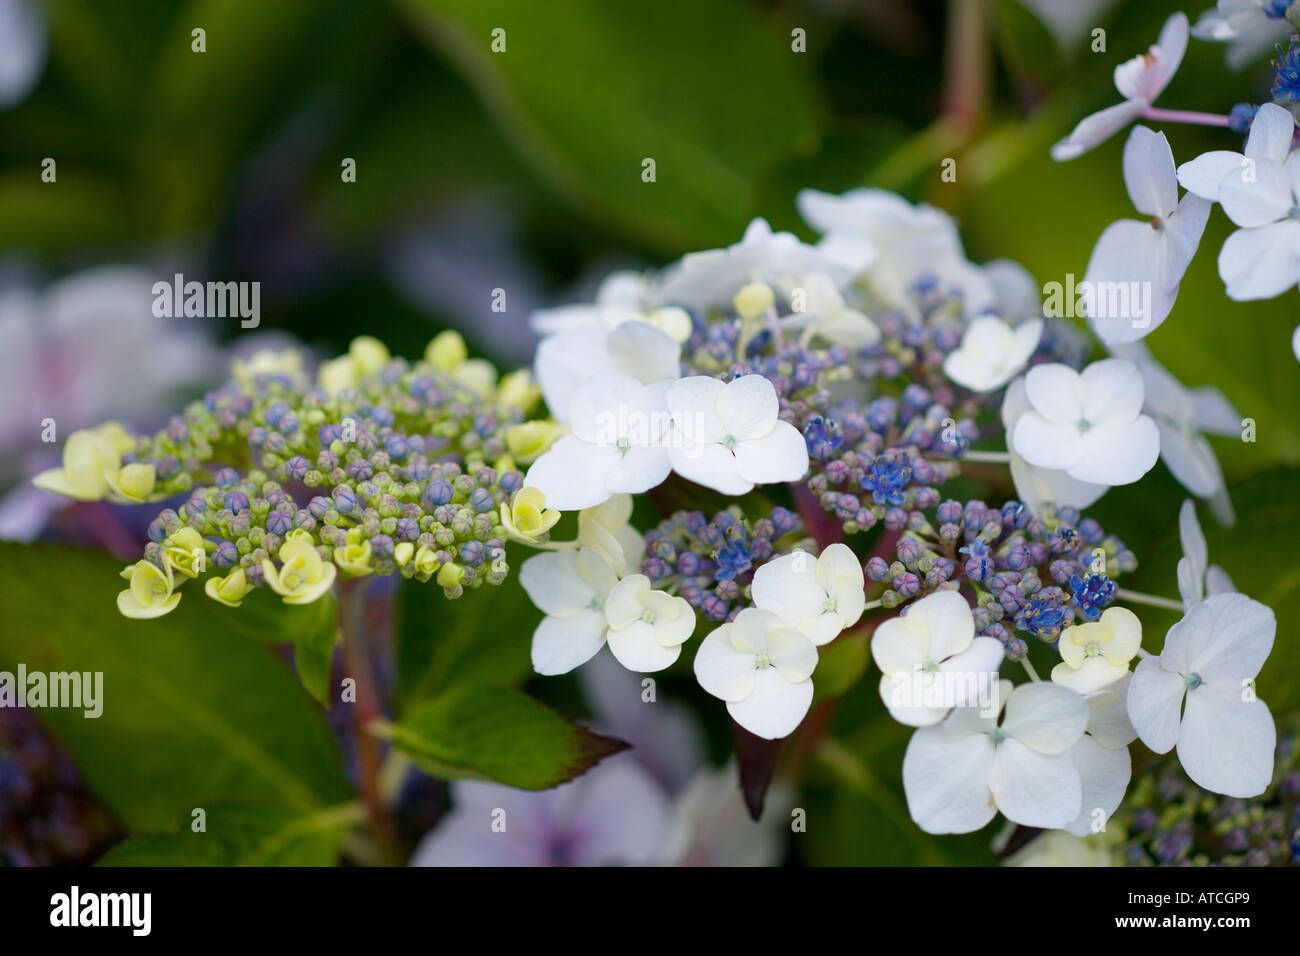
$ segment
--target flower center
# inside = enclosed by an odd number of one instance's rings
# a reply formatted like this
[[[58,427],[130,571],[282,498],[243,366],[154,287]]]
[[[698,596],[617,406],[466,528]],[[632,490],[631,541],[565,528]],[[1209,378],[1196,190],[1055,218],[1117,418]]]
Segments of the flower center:
[[[1006,740],[1006,733],[1001,727],[997,727],[989,734],[994,744],[1000,744]]]
[[[1097,657],[1100,653],[1100,644],[1095,641],[1090,641],[1085,647],[1085,655],[1089,657]]]
[[[771,662],[769,656],[765,653],[759,653],[755,659],[755,665],[757,669],[762,669],[771,666]]]
[[[730,451],[734,453],[737,442],[733,435],[726,435],[722,441],[722,444]]]
[[[1187,681],[1189,689],[1194,690],[1200,687],[1204,683],[1203,679],[1199,674],[1194,672],[1188,676]]]
[[[837,610],[837,600],[833,597],[827,597],[823,604],[823,611],[828,612],[833,612]]]
[[[653,624],[656,619],[656,615],[654,611],[648,608],[643,611],[641,618],[642,621],[648,624]]]

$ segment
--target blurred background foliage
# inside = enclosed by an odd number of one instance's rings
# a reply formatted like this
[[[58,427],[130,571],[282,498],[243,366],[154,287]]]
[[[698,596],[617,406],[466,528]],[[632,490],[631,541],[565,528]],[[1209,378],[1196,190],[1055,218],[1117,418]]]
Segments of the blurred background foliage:
[[[1147,48],[1172,10],[1201,11],[1174,0],[660,0],[644,4],[599,0],[403,0],[357,3],[346,0],[48,0],[45,60],[33,91],[0,114],[0,245],[3,261],[52,278],[103,262],[262,283],[262,324],[333,351],[365,332],[412,356],[442,327],[459,327],[476,350],[507,365],[527,363],[535,340],[525,322],[532,307],[580,299],[610,267],[662,264],[686,252],[735,242],[754,215],[813,239],[794,211],[797,189],[882,185],[957,215],[971,260],[1013,257],[1044,283],[1083,275],[1094,242],[1108,222],[1134,214],[1121,178],[1122,135],[1070,164],[1053,164],[1047,148],[1085,114],[1118,100],[1110,78],[1115,65]],[[1216,210],[1169,320],[1147,341],[1158,359],[1189,387],[1215,383],[1256,427],[1255,443],[1215,439],[1240,519],[1233,529],[1207,526],[1211,553],[1244,590],[1278,610],[1278,646],[1261,690],[1276,710],[1300,707],[1300,574],[1286,549],[1300,529],[1294,470],[1300,458],[1300,377],[1289,339],[1299,318],[1295,293],[1257,304],[1227,300],[1214,261],[1231,224]],[[909,823],[898,777],[907,732],[883,715],[872,679],[816,712],[832,733],[807,754],[796,738],[786,759],[807,772],[810,831],[794,858],[815,863],[991,862],[989,833],[936,841]],[[399,700],[415,701],[478,669],[522,679],[531,610],[521,603],[512,637],[492,651],[470,639],[501,630],[467,599],[439,629],[441,643],[399,642]],[[178,728],[148,741],[158,763],[80,765],[126,826],[160,823],[216,773],[238,776],[238,754],[179,777],[163,774],[166,753],[210,751]],[[1178,547],[1174,516],[1184,494],[1161,466],[1140,484],[1113,489],[1091,513],[1134,546],[1143,565],[1134,587],[1172,596]],[[286,714],[241,715],[298,728],[308,747],[256,754],[257,771],[233,789],[260,797],[290,785],[289,812],[317,813],[341,792],[335,768],[318,760],[319,730],[293,704]],[[1267,100],[1267,65],[1228,73],[1220,46],[1195,42],[1160,105],[1225,113],[1235,102]],[[58,639],[82,626],[5,597],[4,620],[31,623],[21,643],[32,658],[60,654]],[[220,675],[238,662],[198,636],[206,625],[178,614],[180,668]],[[1239,144],[1225,131],[1165,127],[1177,161]],[[848,688],[867,666],[864,647],[839,647],[826,672]],[[529,682],[529,690],[574,713],[584,706],[572,681]],[[397,613],[405,635],[442,610],[407,595]],[[130,795],[131,772],[169,778],[163,792],[138,803]],[[1035,11],[1073,9],[1075,32]],[[83,721],[55,722],[74,752]],[[139,692],[172,701],[177,690],[154,682]],[[491,312],[491,290],[507,289],[507,312]],[[57,160],[57,184],[41,182],[44,158]],[[206,30],[206,53],[191,52],[191,30]],[[233,321],[209,332],[231,342],[241,333]],[[1172,622],[1156,611],[1145,619],[1153,635]],[[506,53],[489,48],[496,27],[506,29]],[[335,846],[337,819],[313,832]],[[655,159],[656,182],[642,182],[642,159]],[[943,159],[956,159],[956,181],[939,178]],[[341,163],[356,160],[356,183],[341,181]],[[1093,27],[1105,29],[1105,52],[1091,51]],[[806,53],[792,50],[794,29],[805,31]],[[7,636],[4,660],[22,656]],[[731,741],[710,742],[720,757]]]

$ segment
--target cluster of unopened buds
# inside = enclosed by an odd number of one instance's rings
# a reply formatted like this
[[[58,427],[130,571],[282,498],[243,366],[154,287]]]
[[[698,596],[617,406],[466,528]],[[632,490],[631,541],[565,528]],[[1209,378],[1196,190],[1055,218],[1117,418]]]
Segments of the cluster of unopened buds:
[[[868,635],[884,707],[914,732],[901,768],[910,812],[920,828],[937,833],[975,831],[999,814],[1022,825],[1092,834],[1117,810],[1131,776],[1128,746],[1136,737],[1161,754],[1173,749],[1198,787],[1243,798],[1262,792],[1271,778],[1275,740],[1271,713],[1250,691],[1273,641],[1274,615],[1210,565],[1192,501],[1182,508],[1184,558],[1177,577],[1185,613],[1158,654],[1144,650],[1141,620],[1126,604],[1173,603],[1120,588],[1136,556],[1083,511],[1110,487],[1139,481],[1170,448],[1136,362],[1112,356],[1079,368],[1088,343],[1065,323],[1044,317],[1035,281],[1013,262],[969,263],[948,215],[877,190],[800,194],[799,209],[823,239],[811,246],[756,219],[736,246],[692,255],[656,274],[611,274],[591,304],[546,310],[532,317],[541,339],[533,371],[502,377],[445,333],[413,364],[366,337],[308,381],[290,356],[264,356],[153,437],[132,438],[114,426],[68,440],[64,467],[38,483],[80,497],[187,498],[154,521],[143,558],[124,571],[123,614],[150,618],[176,606],[179,582],[204,575],[207,596],[233,606],[264,586],[291,604],[316,601],[341,578],[397,574],[439,584],[448,598],[507,577],[506,551],[535,550],[519,567],[520,584],[545,616],[532,638],[532,666],[541,675],[568,674],[607,648],[630,671],[656,674],[687,655],[698,683],[749,733],[773,740],[795,732],[810,709],[822,650],[845,635]],[[1009,467],[1014,501],[967,500],[947,491],[965,468],[986,476],[990,465]],[[1053,646],[1060,660],[1041,678],[1028,654],[1034,644]],[[577,512],[570,539],[552,539],[564,512]],[[549,417],[529,417],[543,398]]]

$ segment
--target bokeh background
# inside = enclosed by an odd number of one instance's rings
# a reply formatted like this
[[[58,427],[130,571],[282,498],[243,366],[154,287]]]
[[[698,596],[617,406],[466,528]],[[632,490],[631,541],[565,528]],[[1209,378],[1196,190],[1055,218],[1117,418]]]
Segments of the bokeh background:
[[[1119,170],[1123,135],[1068,165],[1052,163],[1047,149],[1085,114],[1114,102],[1113,67],[1149,46],[1170,11],[1202,12],[1170,0],[665,0],[645,4],[596,0],[274,0],[0,0],[0,482],[0,537],[70,541],[128,555],[139,548],[147,515],[104,521],[28,488],[25,479],[58,457],[41,439],[41,420],[55,417],[61,435],[116,415],[144,430],[221,379],[230,354],[286,340],[333,354],[359,333],[379,336],[398,354],[417,355],[439,329],[459,328],[475,351],[507,367],[528,364],[536,340],[526,323],[532,308],[585,299],[610,268],[661,265],[687,252],[735,242],[754,215],[813,239],[794,212],[796,190],[883,186],[957,215],[970,259],[1016,258],[1043,283],[1083,275],[1094,241],[1109,222],[1133,214]],[[1215,384],[1256,427],[1254,443],[1215,439],[1238,513],[1234,528],[1207,527],[1211,555],[1244,590],[1278,611],[1278,644],[1260,687],[1277,714],[1300,706],[1300,566],[1291,551],[1299,531],[1300,369],[1289,343],[1300,314],[1294,292],[1267,303],[1233,303],[1224,296],[1214,258],[1231,225],[1216,210],[1171,316],[1148,341],[1157,358],[1188,386]],[[810,863],[992,862],[987,835],[934,841],[908,821],[897,778],[906,735],[883,717],[870,679],[846,696],[834,714],[836,749],[801,758],[812,829],[787,858]],[[128,825],[81,782],[57,735],[22,714],[0,711],[0,860],[18,864],[93,861]],[[1173,595],[1180,489],[1161,465],[1140,484],[1113,489],[1091,513],[1132,545],[1143,563],[1133,587]],[[1235,103],[1268,100],[1268,61],[1229,73],[1220,46],[1194,41],[1161,106],[1225,113]],[[179,271],[190,278],[261,282],[261,325],[151,316],[148,286]],[[1165,126],[1177,160],[1238,144],[1224,131]],[[593,710],[591,695],[572,680],[530,683],[529,690],[575,713]],[[40,604],[5,595],[0,630],[41,634]],[[438,792],[412,812],[415,835],[447,805]],[[457,628],[482,628],[483,608],[467,607]],[[509,639],[526,667],[527,626]],[[1145,619],[1153,634],[1173,621],[1156,610]],[[505,29],[506,52],[491,52],[492,29]],[[642,159],[655,159],[656,182],[641,181]],[[730,745],[725,735],[706,746],[719,761]],[[506,312],[490,309],[495,288],[507,290]],[[205,30],[206,53],[192,52],[194,28]],[[56,182],[41,180],[45,159],[56,160]],[[1105,29],[1105,52],[1092,51],[1094,28]],[[956,160],[955,182],[939,176],[947,158]],[[356,182],[341,177],[347,159],[355,160]]]

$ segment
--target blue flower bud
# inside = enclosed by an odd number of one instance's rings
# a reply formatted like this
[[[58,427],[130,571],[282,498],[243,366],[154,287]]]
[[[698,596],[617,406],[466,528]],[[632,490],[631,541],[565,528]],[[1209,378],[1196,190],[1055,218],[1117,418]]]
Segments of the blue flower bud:
[[[434,507],[448,504],[454,496],[454,490],[451,484],[444,480],[438,479],[429,482],[424,493],[425,500]]]

